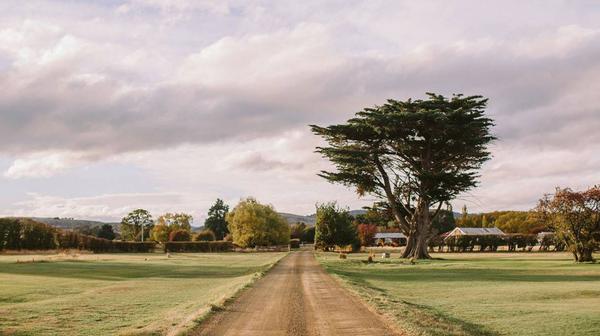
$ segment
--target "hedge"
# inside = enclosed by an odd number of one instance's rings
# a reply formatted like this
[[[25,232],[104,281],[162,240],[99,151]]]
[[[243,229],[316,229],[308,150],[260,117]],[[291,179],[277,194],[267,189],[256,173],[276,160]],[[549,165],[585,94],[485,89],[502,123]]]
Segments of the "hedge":
[[[156,242],[140,242],[114,241],[102,238],[80,234],[70,231],[61,231],[57,236],[58,246],[62,249],[71,249],[88,250],[97,253],[144,253],[153,252],[156,246]]]
[[[75,232],[58,229],[49,225],[24,218],[0,218],[0,249],[23,250],[77,249],[82,250],[87,250],[97,253],[102,253],[111,252],[115,253],[124,252],[138,253],[139,252],[153,252],[156,242],[132,242],[114,241],[81,234]]]
[[[163,244],[164,248],[164,252],[226,252],[233,251],[234,246],[232,242],[224,241],[197,241],[193,242],[190,241],[186,242],[166,242]]]
[[[526,250],[530,250],[538,244],[538,239],[536,234],[513,234],[502,237],[503,236],[485,235],[467,235],[448,237],[445,239],[439,236],[431,239],[429,245],[430,251],[434,251],[436,246],[438,251],[442,251],[445,246],[447,247],[447,251],[454,252],[489,251],[497,251],[499,246],[507,246],[509,251],[516,251],[517,249]]]

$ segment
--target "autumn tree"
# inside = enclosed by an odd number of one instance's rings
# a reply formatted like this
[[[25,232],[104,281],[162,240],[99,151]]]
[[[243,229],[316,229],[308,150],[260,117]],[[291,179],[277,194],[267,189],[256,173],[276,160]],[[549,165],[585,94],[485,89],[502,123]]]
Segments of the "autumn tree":
[[[214,205],[212,205],[208,212],[208,216],[206,219],[204,224],[205,228],[210,229],[214,233],[217,240],[222,240],[229,232],[226,219],[229,210],[229,206],[224,203],[222,199],[217,199]]]
[[[166,213],[158,218],[152,231],[152,237],[155,241],[164,242],[170,239],[170,235],[172,232],[181,230],[186,231],[191,234],[191,224],[194,218],[190,215],[185,213]]]
[[[141,209],[136,209],[131,212],[126,216],[122,220],[120,224],[121,232],[121,239],[131,241],[144,240],[143,238],[148,237],[154,223],[151,214],[147,210]],[[142,234],[142,229],[143,231],[143,237]]]
[[[253,198],[248,198],[241,201],[227,216],[227,220],[230,232],[234,243],[242,247],[248,247],[278,245],[288,244],[290,237],[290,229],[286,220],[277,213],[271,205],[262,205]]]
[[[357,226],[357,230],[358,236],[361,246],[370,246],[373,242],[376,234],[378,230],[376,225],[374,224],[360,224]]]
[[[600,186],[596,186],[584,191],[574,191],[568,188],[563,189],[557,188],[554,196],[548,195],[541,199],[537,208],[539,215],[555,230],[557,237],[563,241],[577,262],[581,262],[594,261],[593,252],[600,247]]]
[[[316,150],[335,165],[335,171],[322,171],[319,175],[331,182],[355,187],[359,195],[371,194],[388,203],[396,223],[408,238],[403,257],[429,258],[427,248],[431,233],[432,218],[436,217],[443,206],[460,194],[477,185],[478,171],[483,163],[491,158],[486,146],[494,139],[490,132],[494,122],[484,114],[487,100],[479,96],[454,95],[451,99],[435,94],[428,94],[429,99],[404,101],[388,100],[385,104],[362,110],[346,123],[324,127],[311,125],[312,131],[326,140],[328,146]]]

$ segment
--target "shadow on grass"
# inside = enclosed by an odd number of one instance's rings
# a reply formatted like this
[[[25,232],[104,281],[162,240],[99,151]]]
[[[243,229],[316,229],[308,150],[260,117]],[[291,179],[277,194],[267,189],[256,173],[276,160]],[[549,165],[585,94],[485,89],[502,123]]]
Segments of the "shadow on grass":
[[[405,329],[415,335],[452,336],[499,336],[500,334],[485,327],[474,323],[459,319],[439,310],[429,306],[414,303],[400,299],[393,299],[386,290],[372,285],[363,279],[338,274],[355,289],[362,297],[376,306],[381,311],[393,316],[398,323]]]
[[[343,269],[334,265],[326,265],[327,269],[334,273],[352,278],[362,278],[366,280],[392,281],[415,282],[454,282],[475,281],[506,282],[536,282],[540,283],[549,282],[594,282],[599,280],[598,274],[552,274],[545,270],[495,269],[480,268],[466,269],[454,269],[450,268],[428,269],[408,266],[400,269],[396,268],[392,269],[372,269],[367,272],[363,270],[351,270]]]
[[[99,280],[129,280],[139,278],[229,278],[247,275],[264,270],[264,266],[247,267],[237,266],[182,265],[176,264],[159,264],[150,262],[144,263],[102,262],[84,261],[82,262],[62,262],[17,264],[3,264],[0,270],[0,274],[25,275],[64,278]]]

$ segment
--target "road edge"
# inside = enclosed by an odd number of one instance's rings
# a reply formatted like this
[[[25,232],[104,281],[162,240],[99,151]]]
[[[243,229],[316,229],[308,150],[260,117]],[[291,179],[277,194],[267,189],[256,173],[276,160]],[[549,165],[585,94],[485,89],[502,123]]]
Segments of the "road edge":
[[[413,335],[409,331],[401,327],[397,320],[396,316],[387,310],[378,308],[374,300],[369,300],[365,293],[362,293],[369,291],[369,288],[354,283],[348,279],[328,271],[324,265],[316,252],[313,252],[315,258],[322,269],[327,274],[343,288],[347,290],[351,296],[353,296],[357,301],[361,303],[370,311],[379,316],[389,329],[399,335],[404,336]]]
[[[178,330],[175,330],[166,336],[186,336],[191,335],[196,331],[202,327],[204,323],[208,321],[214,315],[224,310],[229,306],[234,303],[237,298],[243,293],[251,288],[253,284],[265,276],[278,264],[292,252],[287,252],[279,259],[267,266],[266,270],[254,273],[250,279],[230,295],[210,304],[196,315],[192,320],[194,325]],[[263,253],[271,253],[269,252],[260,252]]]

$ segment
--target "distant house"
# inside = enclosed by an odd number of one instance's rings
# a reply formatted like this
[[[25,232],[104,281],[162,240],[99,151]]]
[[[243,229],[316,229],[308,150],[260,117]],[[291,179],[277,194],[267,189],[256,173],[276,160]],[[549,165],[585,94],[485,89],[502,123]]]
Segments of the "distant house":
[[[496,227],[490,228],[485,228],[463,227],[457,227],[446,234],[444,239],[447,239],[448,237],[467,236],[484,236],[488,235],[497,236],[505,236],[506,234],[502,231]]]
[[[406,244],[406,238],[407,238],[403,233],[399,232],[379,232],[375,234],[374,238],[374,242],[377,246],[381,241],[385,245],[397,245],[401,246]]]

